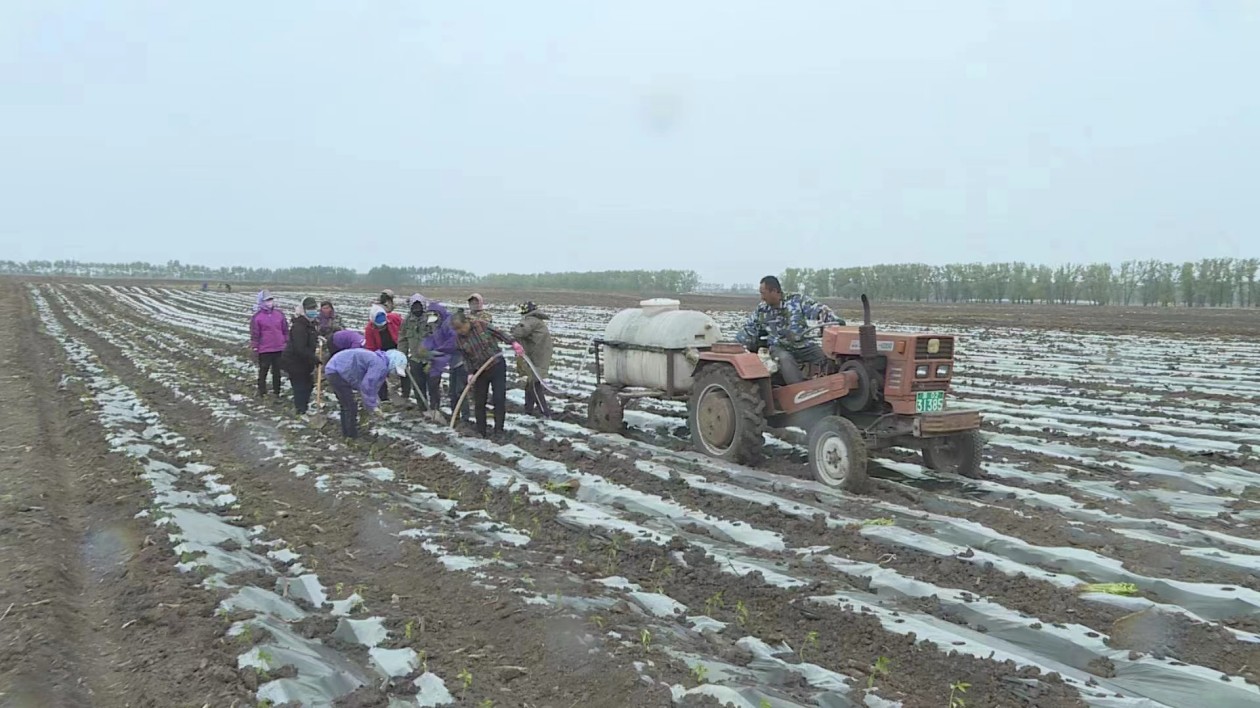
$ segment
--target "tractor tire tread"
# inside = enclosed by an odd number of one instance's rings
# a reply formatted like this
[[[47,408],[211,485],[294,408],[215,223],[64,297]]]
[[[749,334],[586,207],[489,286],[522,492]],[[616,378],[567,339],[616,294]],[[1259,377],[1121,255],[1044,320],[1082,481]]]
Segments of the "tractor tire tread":
[[[842,416],[827,416],[813,425],[808,431],[807,448],[811,468],[817,480],[824,484],[830,484],[817,472],[816,445],[824,434],[833,433],[843,438],[851,458],[850,471],[839,487],[853,494],[862,494],[869,490],[870,482],[867,470],[869,455],[866,443],[860,431],[852,421]]]
[[[721,459],[751,466],[758,464],[764,458],[764,412],[765,404],[758,392],[755,382],[741,379],[731,365],[711,364],[702,369],[696,376],[692,387],[693,393],[702,391],[717,378],[735,400],[736,411],[741,421],[736,426],[737,439],[733,443],[730,453]],[[689,403],[688,421],[694,445],[698,451],[709,455],[700,442],[695,419],[698,402],[692,399]]]

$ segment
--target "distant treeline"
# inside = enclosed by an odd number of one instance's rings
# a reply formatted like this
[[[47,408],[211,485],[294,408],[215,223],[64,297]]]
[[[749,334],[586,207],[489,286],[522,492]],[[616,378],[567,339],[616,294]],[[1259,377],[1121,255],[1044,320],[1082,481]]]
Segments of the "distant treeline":
[[[785,290],[800,290],[817,297],[856,298],[864,293],[883,301],[1053,303],[1089,303],[1101,305],[1260,307],[1260,285],[1257,281],[1260,259],[1217,258],[1195,262],[1127,261],[1115,267],[1109,264],[1046,266],[1018,263],[931,265],[917,264],[895,264],[833,269],[788,268],[781,279]]]
[[[658,271],[616,271],[478,275],[468,271],[441,267],[401,267],[382,265],[363,273],[344,267],[323,266],[271,269],[236,266],[215,268],[172,261],[162,264],[140,262],[122,263],[91,263],[68,260],[52,261],[0,261],[0,274],[139,279],[175,279],[216,283],[225,282],[244,282],[282,285],[409,286],[475,286],[608,292],[681,293],[694,291],[701,282],[695,271],[666,270]]]
[[[1260,307],[1260,259],[1218,258],[1194,262],[1128,261],[1116,266],[1102,264],[1049,266],[1018,263],[930,265],[896,264],[830,269],[788,268],[781,278],[786,291],[804,291],[814,296],[854,299],[865,293],[881,301],[1049,303],[1079,303],[1160,306]],[[723,286],[701,282],[696,272],[688,270],[643,270],[480,275],[463,270],[440,267],[401,267],[381,265],[361,274],[350,268],[325,266],[277,269],[236,267],[213,268],[170,261],[165,264],[133,263],[90,263],[64,260],[16,262],[0,260],[0,274],[139,279],[176,279],[207,282],[244,282],[283,285],[332,285],[376,287],[484,287],[639,293],[752,292],[752,285]]]

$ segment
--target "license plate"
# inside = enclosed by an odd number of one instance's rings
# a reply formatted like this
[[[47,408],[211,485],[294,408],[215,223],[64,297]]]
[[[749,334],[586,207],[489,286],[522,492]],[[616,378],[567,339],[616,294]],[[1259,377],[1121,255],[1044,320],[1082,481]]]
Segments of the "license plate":
[[[945,391],[921,391],[916,393],[915,399],[916,405],[916,410],[918,413],[937,412],[944,410],[945,395]]]

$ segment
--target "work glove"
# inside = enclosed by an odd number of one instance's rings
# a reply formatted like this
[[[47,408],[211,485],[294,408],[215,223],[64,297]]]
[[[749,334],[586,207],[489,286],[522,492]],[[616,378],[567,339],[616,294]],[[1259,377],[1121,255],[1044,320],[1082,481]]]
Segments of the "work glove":
[[[525,357],[525,352],[524,348],[522,344],[518,342],[513,342],[512,347],[517,356],[521,357]]]

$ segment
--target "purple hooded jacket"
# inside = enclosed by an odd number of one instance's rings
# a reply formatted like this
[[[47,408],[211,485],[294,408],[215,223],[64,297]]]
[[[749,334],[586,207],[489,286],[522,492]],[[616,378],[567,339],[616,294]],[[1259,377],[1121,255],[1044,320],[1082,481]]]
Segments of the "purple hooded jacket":
[[[282,352],[287,345],[289,325],[286,317],[278,308],[264,309],[262,303],[271,297],[268,291],[264,290],[259,292],[256,300],[255,311],[250,321],[250,342],[252,350],[257,353],[267,353]]]
[[[337,331],[329,338],[330,350],[335,353],[347,349],[364,348],[365,338],[363,332],[355,330],[342,329]]]
[[[365,407],[369,410],[375,410],[379,405],[379,390],[387,378],[390,368],[386,351],[373,351],[360,348],[351,348],[339,352],[331,357],[325,367],[325,374],[337,374],[348,383],[359,390]]]
[[[440,377],[449,366],[454,366],[459,355],[457,345],[457,337],[450,322],[450,315],[444,306],[435,301],[428,301],[427,310],[438,315],[438,321],[432,333],[424,338],[423,343],[424,347],[435,354],[430,364],[429,375],[432,378]]]

